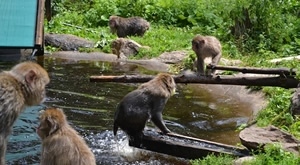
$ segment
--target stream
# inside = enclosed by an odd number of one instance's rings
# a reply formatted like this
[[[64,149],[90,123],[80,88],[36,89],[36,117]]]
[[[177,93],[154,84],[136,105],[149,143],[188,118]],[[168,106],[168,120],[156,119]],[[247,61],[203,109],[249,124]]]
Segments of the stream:
[[[41,146],[41,142],[35,131],[38,124],[38,112],[48,106],[53,106],[62,108],[67,116],[69,122],[85,139],[96,156],[97,164],[102,165],[147,165],[172,164],[176,165],[189,164],[187,160],[171,156],[134,148],[128,146],[127,137],[122,131],[118,131],[118,135],[115,139],[112,132],[114,112],[119,101],[129,92],[137,88],[138,84],[106,82],[105,83],[89,82],[89,76],[94,75],[154,74],[157,74],[157,72],[147,70],[140,66],[130,65],[122,65],[113,62],[68,60],[57,58],[45,57],[42,65],[48,71],[51,81],[47,88],[47,98],[43,105],[28,107],[20,116],[14,125],[12,134],[9,139],[6,157],[8,165],[19,164],[39,164],[39,159]],[[177,90],[175,95],[171,97],[167,103],[163,113],[163,117],[167,122],[166,126],[173,132],[180,134],[231,145],[235,145],[240,142],[236,129],[242,124],[246,124],[252,116],[253,108],[241,100],[231,96],[225,92],[211,92],[210,87],[214,88],[213,85],[208,86],[197,84],[188,85],[184,84],[177,84]],[[18,62],[0,62],[0,70],[8,70]],[[149,122],[147,126],[154,128],[153,124]]]

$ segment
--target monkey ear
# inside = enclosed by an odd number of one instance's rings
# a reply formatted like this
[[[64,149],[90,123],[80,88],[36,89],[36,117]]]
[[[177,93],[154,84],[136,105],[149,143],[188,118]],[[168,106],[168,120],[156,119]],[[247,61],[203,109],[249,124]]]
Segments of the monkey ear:
[[[58,123],[50,117],[48,117],[47,116],[46,121],[50,129],[49,134],[49,136],[58,130],[59,126],[58,128]]]
[[[36,77],[36,73],[32,70],[30,70],[25,76],[25,81],[30,84],[34,81]]]

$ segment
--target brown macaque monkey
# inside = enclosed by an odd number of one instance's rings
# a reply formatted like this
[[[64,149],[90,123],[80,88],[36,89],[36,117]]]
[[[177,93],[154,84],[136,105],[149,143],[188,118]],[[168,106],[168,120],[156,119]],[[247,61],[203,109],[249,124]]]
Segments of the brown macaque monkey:
[[[205,36],[197,35],[193,38],[192,43],[192,50],[196,53],[197,57],[197,60],[195,61],[197,69],[197,73],[201,75],[204,75],[204,59],[208,57],[212,57],[212,61],[210,65],[214,66],[218,64],[222,55],[222,47],[220,42],[216,37],[212,36]],[[212,74],[216,73],[215,72],[214,68],[212,71]]]
[[[124,37],[137,35],[135,36],[143,36],[146,31],[150,28],[150,23],[148,22],[144,19],[140,17],[135,17],[125,18],[118,16],[110,16],[109,21],[109,26],[112,33],[114,34],[116,33],[118,37]]]
[[[56,108],[47,108],[46,110],[42,110],[40,116],[40,124],[37,129],[37,133],[42,140],[41,165],[96,165],[95,157],[94,155],[82,137],[80,137],[78,133],[69,125],[65,115],[62,109]]]
[[[43,102],[45,98],[45,87],[50,81],[48,74],[39,64],[32,62],[23,62],[16,65],[9,71],[4,71],[0,73],[0,157],[0,165],[5,165],[5,156],[8,138],[12,130],[12,127],[19,115],[24,109],[26,106],[30,106],[37,105]]]
[[[140,146],[143,134],[143,130],[149,118],[164,134],[172,132],[166,127],[162,118],[162,114],[164,107],[171,95],[175,94],[176,86],[175,81],[171,75],[166,73],[160,73],[153,79],[145,83],[140,85],[137,89],[127,94],[121,101],[118,105],[114,118],[114,123],[113,130],[115,137],[119,126],[129,137],[129,144],[135,146]]]

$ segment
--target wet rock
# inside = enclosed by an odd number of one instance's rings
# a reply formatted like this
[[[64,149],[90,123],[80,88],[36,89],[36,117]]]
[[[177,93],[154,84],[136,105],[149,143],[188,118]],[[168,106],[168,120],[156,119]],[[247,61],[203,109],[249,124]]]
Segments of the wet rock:
[[[129,57],[130,56],[135,55],[139,52],[140,48],[144,48],[148,49],[150,47],[140,45],[140,44],[132,40],[125,38],[117,38],[116,40],[112,41],[111,45],[112,53],[117,55],[119,57],[117,58],[125,59]]]
[[[300,115],[300,84],[298,84],[298,86],[293,95],[291,99],[291,103],[290,110],[292,115]]]
[[[77,50],[80,48],[90,48],[94,47],[94,43],[85,39],[69,34],[45,34],[45,45],[49,45],[53,47],[60,48],[61,50],[68,51],[72,51]]]
[[[298,155],[299,155],[299,149],[300,141],[295,138],[291,135],[287,133],[282,131],[274,126],[264,127],[266,128],[261,128],[254,126],[250,126],[252,127],[246,128],[240,132],[239,136],[242,144],[250,150],[254,150],[263,149],[266,144],[279,143],[281,144],[283,149],[287,151],[292,152]]]
[[[182,62],[182,61],[186,56],[187,58],[187,53],[188,55],[187,51],[174,51],[170,52],[165,52],[158,57],[156,59],[165,63],[172,64],[174,64]]]
[[[101,52],[93,52],[87,53],[87,52],[69,51],[57,51],[59,52],[54,52],[50,55],[55,58],[70,59],[78,61],[81,60],[101,61],[104,61],[113,62],[117,60],[117,57],[115,55],[111,54],[109,54]]]
[[[73,61],[85,60],[98,61],[103,61],[112,62],[116,63],[115,67],[122,67],[116,70],[121,70],[123,65],[131,65],[140,66],[149,70],[161,72],[167,72],[169,69],[169,65],[168,65],[157,60],[152,60],[154,59],[148,60],[137,60],[121,59],[117,59],[117,57],[113,54],[109,54],[101,52],[94,52],[86,53],[88,52],[68,51],[57,51],[59,52],[54,52],[50,55],[55,58],[69,59]],[[129,69],[137,69],[133,67],[132,67]]]

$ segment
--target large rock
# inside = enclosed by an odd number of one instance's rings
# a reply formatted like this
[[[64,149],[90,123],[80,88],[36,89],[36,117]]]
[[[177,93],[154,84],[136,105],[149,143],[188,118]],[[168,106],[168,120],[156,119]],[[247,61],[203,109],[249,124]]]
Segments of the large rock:
[[[281,144],[284,150],[292,152],[298,155],[299,155],[299,151],[300,141],[295,138],[291,135],[287,133],[282,131],[274,126],[271,126],[263,128],[252,126],[250,127],[246,128],[240,132],[239,136],[242,144],[246,147],[251,150],[254,150],[263,149],[266,144],[279,143]]]
[[[165,52],[163,53],[158,57],[156,59],[165,63],[172,64],[174,64],[182,62],[185,57],[187,57],[188,52],[186,51],[173,51],[171,52]]]
[[[45,45],[49,45],[53,47],[59,48],[64,51],[75,51],[79,49],[80,48],[90,48],[94,47],[94,43],[90,41],[70,34],[45,34]]]

